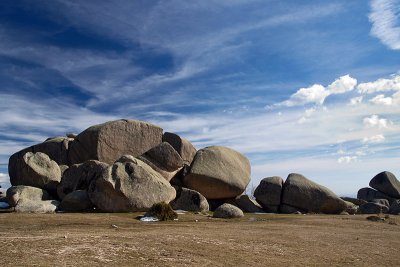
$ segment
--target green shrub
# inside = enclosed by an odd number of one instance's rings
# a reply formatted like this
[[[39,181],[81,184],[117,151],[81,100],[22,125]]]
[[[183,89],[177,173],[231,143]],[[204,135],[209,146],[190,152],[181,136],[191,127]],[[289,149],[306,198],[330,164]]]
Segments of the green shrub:
[[[158,203],[154,204],[146,214],[146,216],[150,216],[157,217],[160,221],[173,220],[177,218],[178,216],[176,212],[174,211],[170,205],[170,204],[163,202]]]

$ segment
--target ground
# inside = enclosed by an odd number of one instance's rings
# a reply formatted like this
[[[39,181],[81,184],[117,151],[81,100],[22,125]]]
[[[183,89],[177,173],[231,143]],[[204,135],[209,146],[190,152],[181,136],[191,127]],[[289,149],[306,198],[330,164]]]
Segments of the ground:
[[[141,222],[134,218],[140,213],[110,214],[101,213],[93,214],[32,214],[0,213],[0,236],[1,266],[166,266],[398,266],[400,262],[400,216],[392,216],[384,221],[377,222],[366,220],[367,215],[340,216],[324,215],[296,215],[246,214],[242,219],[216,219],[200,214],[191,214],[179,215],[178,221],[162,222]]]

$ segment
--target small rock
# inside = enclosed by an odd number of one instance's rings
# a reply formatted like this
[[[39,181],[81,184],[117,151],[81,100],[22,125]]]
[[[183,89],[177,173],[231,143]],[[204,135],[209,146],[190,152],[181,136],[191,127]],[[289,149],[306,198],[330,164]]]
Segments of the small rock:
[[[244,216],[243,212],[240,209],[233,205],[226,203],[218,207],[214,212],[213,217],[216,218],[239,218]]]

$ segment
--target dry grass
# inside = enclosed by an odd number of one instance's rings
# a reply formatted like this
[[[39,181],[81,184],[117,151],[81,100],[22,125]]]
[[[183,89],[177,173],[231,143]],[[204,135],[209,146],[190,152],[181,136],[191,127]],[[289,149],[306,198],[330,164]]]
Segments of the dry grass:
[[[374,222],[366,220],[366,216],[288,215],[261,215],[247,214],[244,218],[231,220],[211,218],[200,214],[191,214],[179,215],[179,221],[144,223],[134,219],[139,213],[123,214],[30,214],[0,213],[0,250],[2,254],[1,265],[6,266],[107,266],[395,266],[400,264],[400,234],[399,217],[393,216],[384,222]]]

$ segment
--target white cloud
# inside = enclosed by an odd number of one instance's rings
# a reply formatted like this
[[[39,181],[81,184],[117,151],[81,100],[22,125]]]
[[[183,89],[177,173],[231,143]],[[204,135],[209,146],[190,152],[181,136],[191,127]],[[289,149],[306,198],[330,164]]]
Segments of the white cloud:
[[[374,98],[370,100],[371,103],[379,105],[384,105],[389,106],[393,104],[393,99],[390,97],[386,97],[382,94],[375,96]]]
[[[356,105],[362,103],[363,97],[361,96],[357,97],[355,97],[350,99],[350,104],[352,105]]]
[[[385,141],[385,137],[381,134],[377,135],[375,135],[370,137],[366,137],[361,140],[362,143],[365,144],[376,144],[381,143]]]
[[[294,106],[307,104],[310,103],[322,105],[323,104],[325,99],[330,93],[326,90],[324,86],[317,84],[315,84],[311,86],[306,88],[301,88],[287,100],[282,103],[282,105],[290,107]]]
[[[381,129],[382,128],[388,128],[388,124],[389,126],[392,122],[388,120],[383,118],[379,118],[379,116],[377,115],[372,115],[371,117],[367,117],[363,119],[363,123],[365,127],[369,128],[373,128],[376,127]]]
[[[357,84],[357,80],[351,77],[349,76],[351,75],[345,75],[336,80],[326,88],[332,94],[340,94],[348,92],[353,90]]]
[[[301,88],[295,93],[287,100],[274,106],[285,106],[290,107],[313,103],[312,104],[322,105],[327,97],[332,94],[342,94],[353,90],[357,84],[357,80],[353,78],[348,75],[344,75],[346,76],[342,76],[326,87],[319,84],[315,84],[309,87]]]
[[[355,156],[342,156],[344,157],[340,157],[337,161],[338,163],[343,164],[341,163],[350,164],[348,163],[356,162],[358,158]]]
[[[371,0],[371,12],[369,15],[369,19],[372,24],[371,34],[381,40],[381,42],[390,48],[396,50],[400,49],[400,29],[399,25],[400,21],[400,14],[399,10],[400,2],[399,0]]]
[[[377,92],[386,91],[400,90],[400,75],[395,75],[390,79],[384,79],[382,78],[372,82],[362,83],[360,83],[357,87],[358,91],[361,93],[367,93],[369,94]]]

